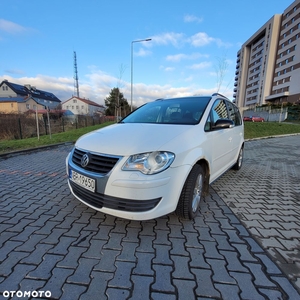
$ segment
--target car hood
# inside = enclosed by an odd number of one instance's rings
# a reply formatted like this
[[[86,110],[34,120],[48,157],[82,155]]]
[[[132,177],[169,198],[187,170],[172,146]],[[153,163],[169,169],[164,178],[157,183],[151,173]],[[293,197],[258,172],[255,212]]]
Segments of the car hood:
[[[93,152],[96,152],[120,156],[128,156],[133,154],[159,150],[172,151],[172,149],[168,149],[167,144],[169,142],[194,126],[192,125],[177,125],[155,124],[122,123],[111,125],[87,134],[78,139],[76,143],[76,147]]]

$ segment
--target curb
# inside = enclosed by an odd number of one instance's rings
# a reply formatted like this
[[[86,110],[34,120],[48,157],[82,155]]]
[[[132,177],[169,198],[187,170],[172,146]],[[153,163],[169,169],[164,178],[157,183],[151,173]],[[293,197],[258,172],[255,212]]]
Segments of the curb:
[[[266,139],[277,138],[281,138],[291,136],[295,136],[300,135],[300,133],[291,133],[293,134],[288,134],[278,135],[270,136],[262,137],[246,139],[244,140],[245,142],[259,140]]]
[[[6,158],[21,154],[34,152],[35,151],[40,151],[57,147],[61,146],[65,146],[75,144],[75,142],[65,142],[63,143],[53,144],[49,145],[32,148],[20,150],[9,152],[4,153],[0,154],[0,158]],[[276,135],[249,139],[245,139],[244,142],[254,141],[257,140],[275,138],[279,138],[291,136],[295,136],[300,135],[300,133],[294,133],[292,134]]]
[[[8,158],[16,155],[29,153],[37,151],[43,151],[41,150],[51,149],[57,147],[71,145],[75,143],[73,142],[63,142],[65,143],[61,143],[48,145],[32,148],[20,150],[9,152],[4,153],[0,154],[0,158]]]

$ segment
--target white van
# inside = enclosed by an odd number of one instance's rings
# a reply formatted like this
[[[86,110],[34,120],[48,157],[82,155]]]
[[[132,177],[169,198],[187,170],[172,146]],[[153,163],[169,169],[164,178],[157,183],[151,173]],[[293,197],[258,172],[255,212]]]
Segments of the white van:
[[[225,97],[217,93],[210,96],[201,96],[164,99],[160,99],[146,104],[134,111],[118,123],[89,133],[79,138],[66,160],[69,187],[74,196],[83,203],[96,210],[115,216],[133,220],[145,220],[159,217],[174,212],[182,218],[193,219],[198,212],[200,202],[208,191],[210,184],[226,171],[232,167],[237,170],[241,168],[243,158],[244,140],[244,128],[242,119],[238,109],[232,102]]]

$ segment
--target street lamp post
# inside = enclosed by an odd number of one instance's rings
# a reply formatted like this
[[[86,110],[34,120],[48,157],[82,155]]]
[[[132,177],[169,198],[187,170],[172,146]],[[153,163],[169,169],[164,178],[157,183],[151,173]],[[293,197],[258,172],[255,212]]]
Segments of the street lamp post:
[[[132,108],[133,92],[133,44],[139,42],[149,41],[153,40],[151,38],[147,38],[147,39],[136,40],[131,42],[131,110],[132,112]]]

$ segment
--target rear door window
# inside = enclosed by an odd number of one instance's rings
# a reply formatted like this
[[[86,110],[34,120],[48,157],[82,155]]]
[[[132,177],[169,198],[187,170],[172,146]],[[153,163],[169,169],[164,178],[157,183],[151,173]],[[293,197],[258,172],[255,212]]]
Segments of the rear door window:
[[[205,125],[205,131],[210,131],[213,125],[214,126],[218,120],[223,119],[229,119],[227,108],[225,101],[220,99],[221,100],[216,100],[212,108],[209,116]]]
[[[238,126],[242,124],[242,121],[241,116],[237,107],[232,103],[228,101],[226,101],[228,108],[229,118],[234,122],[235,126]]]

